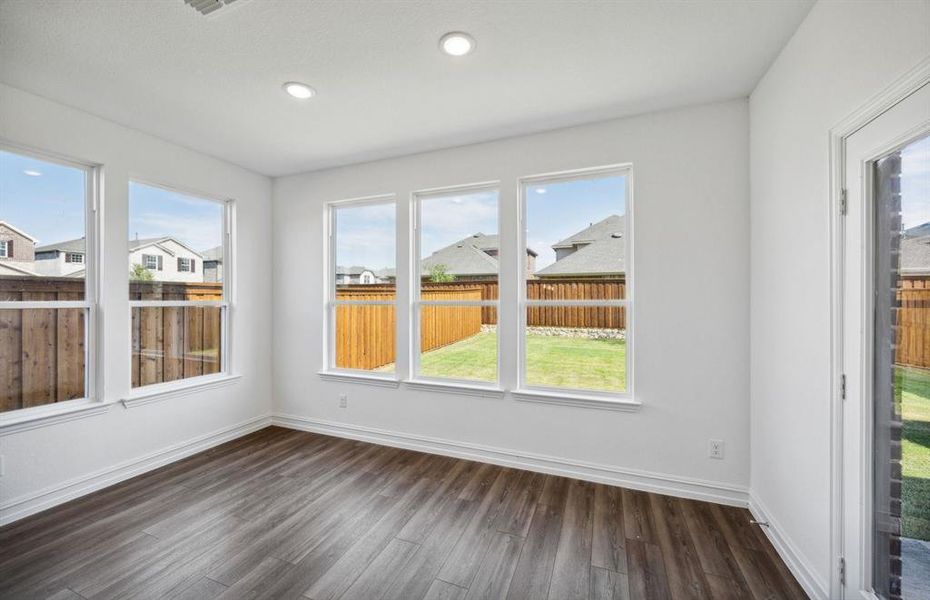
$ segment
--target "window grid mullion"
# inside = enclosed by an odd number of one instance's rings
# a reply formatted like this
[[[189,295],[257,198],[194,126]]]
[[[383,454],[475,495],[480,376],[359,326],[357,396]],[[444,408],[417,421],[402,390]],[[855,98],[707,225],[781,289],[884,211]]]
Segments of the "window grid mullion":
[[[607,300],[527,300],[522,301],[525,306],[543,306],[556,307],[560,306],[579,307],[624,307],[629,306],[630,300],[625,299]]]
[[[132,308],[156,308],[165,307],[169,308],[176,307],[203,307],[207,308],[212,307],[227,308],[230,304],[224,300],[201,300],[197,301],[163,300],[142,300],[140,301],[130,301],[128,305]]]
[[[92,304],[89,300],[61,301],[34,301],[29,300],[25,301],[4,301],[0,302],[0,310],[15,310],[38,309],[78,309],[83,308],[87,309],[91,308]]]

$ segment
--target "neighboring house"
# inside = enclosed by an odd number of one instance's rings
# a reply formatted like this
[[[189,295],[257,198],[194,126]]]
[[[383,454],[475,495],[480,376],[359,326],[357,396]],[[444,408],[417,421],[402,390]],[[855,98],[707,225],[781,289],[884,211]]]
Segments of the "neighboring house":
[[[151,272],[155,281],[192,282],[203,282],[203,256],[170,236],[157,238],[139,239],[129,240],[129,265],[141,265]]]
[[[0,275],[16,276],[29,275],[33,274],[31,266],[34,258],[35,245],[36,239],[5,221],[0,221]]]
[[[376,277],[380,283],[388,283],[392,284],[396,282],[396,269],[390,268],[385,268],[379,270],[375,272]]]
[[[201,253],[203,258],[203,282],[218,282],[222,281],[223,273],[223,247],[219,246],[206,250]]]
[[[497,279],[499,275],[499,235],[486,235],[480,232],[436,251],[421,261],[421,278],[429,279],[431,270],[437,266],[445,266],[445,272],[453,276],[456,281],[476,281]],[[531,277],[534,270],[537,253],[527,247],[525,265],[527,277]]]
[[[82,277],[85,273],[85,259],[86,253],[85,242],[83,238],[36,247],[35,252],[35,262],[33,268],[37,275],[51,277]]]
[[[155,281],[193,282],[198,283],[204,281],[202,255],[170,237],[129,240],[129,266],[140,264],[151,272]],[[85,273],[86,248],[84,237],[38,247],[35,251],[35,260],[31,268],[35,275],[50,277],[82,277]]]
[[[900,241],[900,251],[899,273],[903,276],[930,276],[930,222],[908,229],[902,234]]]
[[[535,273],[538,278],[606,277],[617,277],[625,274],[625,261],[626,241],[624,237],[625,224],[623,216],[612,215],[551,246],[556,254],[556,261]]]
[[[377,276],[374,271],[363,266],[354,266],[348,267],[336,266],[336,285],[359,285],[380,283],[382,281]]]

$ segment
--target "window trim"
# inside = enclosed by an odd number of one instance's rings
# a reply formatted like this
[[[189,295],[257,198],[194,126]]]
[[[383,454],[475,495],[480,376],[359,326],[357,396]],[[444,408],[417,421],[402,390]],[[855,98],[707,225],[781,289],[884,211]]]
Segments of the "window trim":
[[[479,192],[492,191],[497,193],[497,236],[501,240],[501,225],[504,221],[503,206],[500,180],[482,182],[416,190],[410,195],[411,244],[409,294],[409,353],[410,377],[404,381],[414,387],[447,391],[460,390],[482,390],[494,395],[502,393],[501,376],[502,369],[501,346],[501,327],[500,292],[497,300],[463,301],[421,300],[422,282],[421,256],[422,202],[424,198],[441,198]],[[494,307],[497,314],[496,357],[496,374],[494,381],[487,381],[427,376],[420,373],[421,311],[422,306],[465,306]],[[499,246],[498,253],[498,285],[501,277],[500,266],[507,257]]]
[[[633,238],[634,234],[633,167],[632,163],[620,163],[610,165],[545,173],[518,178],[518,274],[517,308],[518,314],[517,341],[518,359],[517,388],[511,392],[519,400],[582,406],[610,407],[612,402],[619,407],[628,405],[634,408],[640,405],[634,398],[634,289],[635,277],[634,273]],[[549,183],[557,183],[620,175],[625,176],[625,217],[624,221],[625,255],[625,298],[621,300],[528,300],[526,296],[527,279],[525,266],[522,260],[527,244],[527,191],[531,187]],[[626,330],[625,334],[626,354],[626,389],[622,392],[531,385],[527,383],[526,356],[526,331],[527,309],[532,306],[617,306],[626,308]]]
[[[85,397],[7,411],[0,413],[0,434],[4,435],[76,418],[95,415],[107,409],[110,403],[104,401],[102,394],[105,365],[103,344],[105,340],[101,307],[103,272],[103,206],[101,194],[102,165],[50,152],[0,140],[0,150],[50,163],[81,170],[85,172],[84,195],[84,221],[85,255],[84,299],[76,301],[0,301],[0,309],[44,308],[49,309],[80,308],[84,310],[84,338],[85,358],[84,373]]]
[[[393,373],[380,373],[369,370],[340,367],[335,366],[336,354],[335,340],[336,328],[336,307],[353,305],[376,306],[394,306],[396,323],[398,319],[399,282],[397,276],[397,267],[395,263],[395,301],[336,300],[337,288],[339,284],[336,272],[336,214],[339,209],[388,204],[393,204],[395,217],[395,262],[396,262],[398,243],[397,235],[399,219],[397,196],[393,193],[388,193],[331,201],[327,202],[325,206],[324,237],[324,260],[326,265],[323,295],[323,334],[322,338],[324,362],[323,369],[318,373],[322,379],[337,381],[352,378],[378,385],[378,381],[394,387],[400,380],[398,369],[398,359],[400,346],[399,337],[395,334],[395,368]]]
[[[11,240],[0,240],[0,258],[9,258],[7,247]]]
[[[215,381],[234,381],[239,378],[234,368],[234,346],[232,342],[235,312],[235,273],[237,206],[235,199],[159,183],[143,178],[130,175],[127,184],[127,208],[129,203],[129,194],[132,184],[138,184],[220,204],[223,208],[223,226],[222,239],[224,268],[223,275],[223,292],[221,300],[193,300],[187,301],[165,300],[128,300],[127,307],[129,324],[132,328],[132,312],[133,308],[176,307],[194,306],[205,307],[217,307],[221,309],[221,363],[219,372],[165,382],[160,382],[132,387],[132,368],[126,374],[129,392],[121,401],[127,408],[131,405],[146,403],[142,399],[164,396],[170,398],[183,396],[183,391],[189,388],[200,388]],[[132,335],[130,331],[127,350],[130,359],[133,351]]]

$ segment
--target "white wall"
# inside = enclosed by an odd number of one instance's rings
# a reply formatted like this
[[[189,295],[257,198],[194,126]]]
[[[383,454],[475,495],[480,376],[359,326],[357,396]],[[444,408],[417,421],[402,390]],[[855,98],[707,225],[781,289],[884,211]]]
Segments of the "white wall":
[[[751,129],[752,378],[752,493],[782,537],[788,541],[825,595],[834,562],[829,555],[830,494],[830,362],[828,130],[930,53],[930,3],[923,1],[896,1],[818,2],[751,96]]]
[[[749,479],[748,346],[748,111],[745,99],[690,108],[276,179],[274,185],[274,382],[276,411],[300,417],[296,422],[315,427],[322,421],[556,457],[572,462],[599,463],[632,483],[652,482],[731,501],[744,498]],[[315,372],[323,366],[323,205],[327,201],[394,192],[400,201],[399,220],[404,223],[412,190],[500,179],[504,210],[501,231],[516,230],[518,176],[622,162],[633,162],[635,207],[635,258],[636,398],[644,403],[640,412],[630,413],[519,402],[508,396],[496,399],[322,381]],[[515,306],[504,301],[501,312],[504,373],[512,381],[516,368]],[[516,263],[504,258],[500,292],[504,298],[516,296]],[[707,459],[708,438],[726,440],[726,460]],[[504,236],[502,255],[515,256],[513,236]],[[348,392],[349,408],[338,409],[337,393]],[[399,263],[400,277],[409,270]]]
[[[27,93],[0,84],[0,140],[103,165],[105,270],[102,295],[105,324],[105,401],[119,401],[130,389],[128,282],[127,194],[129,177],[237,200],[239,237],[248,241],[248,252],[240,252],[235,269],[239,282],[234,325],[234,368],[243,378],[231,386],[127,409],[116,403],[104,414],[0,436],[0,452],[4,457],[4,472],[0,482],[0,508],[3,519],[102,482],[133,467],[134,462],[193,439],[229,429],[268,414],[271,406],[270,366],[271,362],[271,277],[268,267],[271,261],[270,181],[265,177]]]

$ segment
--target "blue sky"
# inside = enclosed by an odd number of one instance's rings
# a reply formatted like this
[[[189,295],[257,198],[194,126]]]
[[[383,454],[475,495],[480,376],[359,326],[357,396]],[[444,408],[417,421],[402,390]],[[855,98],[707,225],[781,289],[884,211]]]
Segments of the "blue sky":
[[[47,162],[11,153],[0,151],[0,218],[37,239],[40,245],[84,237],[84,216],[85,172],[80,169]],[[199,251],[219,246],[222,240],[223,208],[220,203],[196,198],[154,187],[130,183],[129,234],[130,239],[138,232],[139,238],[171,236]]]
[[[493,235],[498,233],[498,191],[483,191],[463,194],[428,197],[421,198],[421,257],[427,257],[437,250],[479,233]]]
[[[374,270],[395,267],[396,248],[395,241],[396,216],[394,203],[343,207],[337,209],[335,230],[336,238],[336,261],[339,266],[364,266]]]
[[[84,233],[85,172],[80,169],[53,164],[6,152],[0,151],[0,220],[6,221],[15,227],[37,239],[40,245],[83,237]]]
[[[223,226],[223,205],[218,202],[194,197],[147,185],[131,182],[129,193],[129,239],[160,237],[173,237],[193,249],[201,252],[221,245]]]
[[[5,220],[36,238],[40,245],[81,237],[84,229],[84,171],[11,153],[0,151],[0,220]],[[552,244],[611,214],[623,214],[625,210],[625,186],[622,176],[556,183],[527,189],[527,234],[530,247],[540,253],[536,263],[540,269],[555,260]],[[222,237],[222,208],[221,204],[133,182],[130,187],[129,237],[175,236],[198,252],[220,245]],[[340,209],[337,230],[337,255],[339,265],[362,265],[377,269],[395,266],[395,218],[393,205]],[[425,255],[479,231],[488,234],[497,232],[497,199],[495,193],[484,192],[423,200],[423,249]],[[926,138],[902,150],[902,202],[904,227],[912,227],[930,221],[930,138]]]
[[[904,229],[930,222],[930,135],[919,141],[912,144],[902,151],[902,180],[901,184],[902,200],[902,218]]]
[[[527,191],[527,237],[530,247],[539,253],[536,265],[541,268],[556,260],[551,245],[610,215],[625,213],[625,177],[607,177],[598,179],[570,181],[530,187]],[[470,193],[422,198],[421,203],[421,224],[422,230],[421,257],[428,256],[435,251],[477,233],[498,234],[498,194],[495,190]],[[378,205],[340,208],[336,213],[337,263],[341,266],[363,265],[376,270],[394,266],[395,246],[394,241],[395,221],[393,205]]]
[[[555,252],[551,249],[552,245],[613,214],[622,215],[626,214],[626,183],[624,175],[569,181],[528,187],[526,191],[527,245],[539,254],[536,260],[537,270],[555,262]]]

